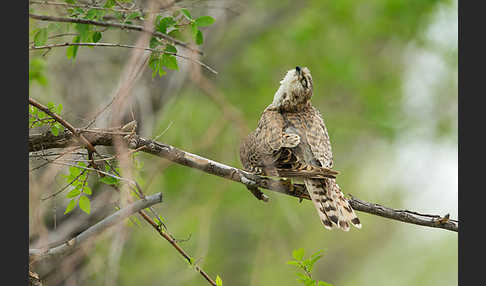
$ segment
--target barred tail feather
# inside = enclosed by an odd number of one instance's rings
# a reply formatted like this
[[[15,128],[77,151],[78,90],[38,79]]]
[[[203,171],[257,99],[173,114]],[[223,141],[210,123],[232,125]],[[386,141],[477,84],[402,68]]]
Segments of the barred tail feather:
[[[349,223],[358,228],[361,228],[361,224],[359,219],[352,208],[344,197],[339,187],[336,183],[334,179],[304,179],[304,182],[311,198],[322,222],[325,228],[330,229],[335,226],[345,231],[349,231],[350,228]]]

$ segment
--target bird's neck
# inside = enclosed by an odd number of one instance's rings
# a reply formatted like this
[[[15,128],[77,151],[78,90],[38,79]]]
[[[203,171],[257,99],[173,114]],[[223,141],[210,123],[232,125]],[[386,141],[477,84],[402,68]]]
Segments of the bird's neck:
[[[290,104],[285,104],[275,105],[272,103],[269,107],[281,113],[292,113],[305,112],[312,107],[310,101],[306,101],[306,102]]]

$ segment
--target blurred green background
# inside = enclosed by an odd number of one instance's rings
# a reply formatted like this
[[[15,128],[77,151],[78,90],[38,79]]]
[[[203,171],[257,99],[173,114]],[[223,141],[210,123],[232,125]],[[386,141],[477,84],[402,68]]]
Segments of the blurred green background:
[[[179,59],[180,71],[171,71],[161,78],[152,78],[150,69],[144,73],[132,91],[141,135],[154,137],[165,131],[158,140],[231,166],[242,167],[237,154],[243,130],[254,129],[264,108],[270,103],[286,71],[298,65],[309,67],[314,81],[313,104],[321,111],[330,134],[336,169],[340,171],[338,182],[345,194],[394,208],[457,217],[457,95],[458,45],[457,1],[410,0],[330,1],[182,1],[180,5],[188,7],[194,15],[211,15],[217,22],[204,31],[203,61],[217,70],[217,75],[201,70],[244,121],[239,123],[225,116],[220,106],[191,81],[191,65]],[[179,244],[213,277],[220,275],[225,285],[297,285],[294,267],[286,264],[291,258],[292,250],[303,247],[308,254],[324,249],[324,256],[315,266],[313,277],[336,285],[457,285],[458,233],[402,223],[359,212],[363,227],[360,231],[352,227],[350,232],[328,231],[323,228],[310,202],[270,192],[271,201],[267,204],[258,201],[241,185],[185,167],[170,164],[152,156],[142,154],[138,157],[145,163],[139,176],[146,193],[164,192],[164,203],[155,207],[164,219],[171,233],[178,239],[190,239]],[[75,64],[67,60],[64,49],[52,50],[47,58],[31,58],[31,63],[45,68],[46,85],[31,82],[30,96],[43,101],[51,101],[64,104],[64,116],[79,126],[88,114],[110,100],[131,50],[124,49],[80,48]],[[139,226],[126,224],[127,236],[120,258],[117,285],[207,285],[200,275],[188,266],[181,256],[142,221]],[[99,285],[104,283],[107,262],[115,234],[99,240],[80,268],[78,285]],[[115,31],[104,39],[109,42],[134,43],[139,34]],[[60,197],[57,204],[66,203]]]

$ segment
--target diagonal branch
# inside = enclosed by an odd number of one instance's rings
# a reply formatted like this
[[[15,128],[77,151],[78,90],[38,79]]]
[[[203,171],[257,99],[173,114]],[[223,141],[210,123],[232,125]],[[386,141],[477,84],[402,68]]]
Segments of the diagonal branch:
[[[80,244],[92,237],[102,232],[106,229],[112,226],[133,214],[162,201],[162,193],[158,193],[137,201],[118,211],[112,214],[96,224],[92,226],[74,238],[58,246],[47,249],[29,249],[29,256],[36,256],[43,259],[48,257],[65,254],[70,250],[75,248],[75,246]]]
[[[29,97],[29,104],[37,108],[45,113],[49,115],[66,128],[74,134],[78,135],[80,140],[81,140],[91,152],[96,152],[96,151],[93,146],[82,134],[78,134],[78,132],[75,127],[58,115],[53,112],[47,107],[36,101],[36,100]]]
[[[232,167],[179,149],[170,145],[158,142],[132,134],[127,133],[123,138],[127,142],[130,149],[136,149],[166,159],[175,163],[200,170],[204,172],[240,183],[251,189],[261,188],[281,193],[302,199],[310,199],[305,186],[301,184],[292,184],[288,181],[277,180],[269,178],[258,176],[237,168]],[[437,215],[421,214],[416,212],[405,210],[397,210],[372,203],[367,202],[351,197],[349,201],[353,209],[375,215],[407,223],[437,228],[458,232],[458,221]],[[62,148],[69,144],[73,144],[72,136],[69,132],[65,132],[56,136],[53,135],[49,133],[33,135],[29,137],[29,152],[38,151],[53,148]],[[114,136],[122,137],[124,133],[113,132],[117,129],[109,129],[103,130],[99,129],[95,132],[92,131],[85,133],[87,139],[94,145],[112,146]]]

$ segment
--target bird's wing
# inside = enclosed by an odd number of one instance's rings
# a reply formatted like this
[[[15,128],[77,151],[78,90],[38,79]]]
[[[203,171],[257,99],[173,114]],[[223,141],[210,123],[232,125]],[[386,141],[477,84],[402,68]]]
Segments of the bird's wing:
[[[313,157],[320,163],[322,167],[333,168],[333,158],[330,141],[327,129],[321,116],[318,110],[312,107],[310,111],[307,116],[309,117],[306,121],[306,133],[307,141],[310,147]]]
[[[267,108],[263,112],[256,129],[245,138],[240,147],[240,159],[242,162],[244,168],[249,171],[259,173],[266,167],[271,167],[278,158],[277,154],[282,146],[282,139],[284,122],[282,116],[278,111]]]
[[[304,182],[323,224],[327,229],[336,226],[345,231],[349,230],[351,224],[357,228],[361,228],[361,224],[359,219],[343,194],[335,179],[304,179]],[[318,110],[312,107],[310,111],[306,113],[305,128],[308,149],[310,149],[311,157],[313,162],[318,161],[322,167],[332,168],[333,164],[333,158],[329,136],[323,120]]]

